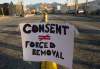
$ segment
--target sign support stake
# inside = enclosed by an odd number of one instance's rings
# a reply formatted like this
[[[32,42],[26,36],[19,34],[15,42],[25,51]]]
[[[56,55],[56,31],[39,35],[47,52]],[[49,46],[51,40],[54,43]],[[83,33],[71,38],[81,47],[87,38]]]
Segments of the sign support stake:
[[[41,69],[59,69],[57,67],[58,65],[56,63],[48,61],[45,61],[41,62]],[[47,14],[46,10],[47,9],[43,10],[42,15],[42,20],[40,21],[47,23],[48,23],[48,12]]]

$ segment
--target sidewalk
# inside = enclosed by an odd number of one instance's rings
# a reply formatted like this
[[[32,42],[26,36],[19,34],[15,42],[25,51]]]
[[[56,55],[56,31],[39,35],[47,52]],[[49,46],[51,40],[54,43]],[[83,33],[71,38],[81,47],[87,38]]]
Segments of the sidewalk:
[[[93,16],[91,15],[84,16],[86,15],[82,16],[73,16],[76,17],[83,17],[95,20],[95,21],[100,22],[100,15],[96,16],[98,15]]]
[[[100,18],[100,14],[99,16],[93,16],[90,15],[86,17],[98,19]]]
[[[20,17],[18,16],[0,16],[0,21],[11,20],[9,19]]]
[[[92,15],[86,14],[88,15],[82,14],[78,14],[76,15],[68,15],[70,16],[74,16],[85,17],[91,17],[96,18],[100,18],[100,15]]]

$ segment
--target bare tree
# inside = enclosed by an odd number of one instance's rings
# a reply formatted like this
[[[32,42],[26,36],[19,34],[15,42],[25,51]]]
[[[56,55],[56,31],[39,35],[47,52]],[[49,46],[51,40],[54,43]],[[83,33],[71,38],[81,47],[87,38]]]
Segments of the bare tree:
[[[24,14],[24,11],[23,0],[18,0],[18,3],[16,5],[16,13],[18,16],[22,16],[23,18]]]

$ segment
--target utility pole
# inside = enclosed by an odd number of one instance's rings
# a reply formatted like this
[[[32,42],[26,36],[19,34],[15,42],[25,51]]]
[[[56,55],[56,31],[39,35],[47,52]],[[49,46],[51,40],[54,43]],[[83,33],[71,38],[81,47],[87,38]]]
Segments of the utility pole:
[[[86,0],[85,7],[85,11],[86,17],[88,13],[87,9],[88,5],[88,0]]]
[[[75,0],[75,10],[77,16],[78,6],[78,0]]]

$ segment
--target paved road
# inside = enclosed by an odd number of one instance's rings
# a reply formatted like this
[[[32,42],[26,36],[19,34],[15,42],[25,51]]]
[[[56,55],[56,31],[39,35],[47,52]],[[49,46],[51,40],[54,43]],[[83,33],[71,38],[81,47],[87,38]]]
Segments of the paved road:
[[[59,15],[49,15],[49,22],[52,23],[61,23],[66,22],[64,23],[68,22],[72,24],[78,29],[80,34],[75,40],[74,58],[73,63],[74,61],[73,68],[74,69],[100,69],[100,23],[99,19],[97,19],[86,17],[77,17],[73,16]],[[19,23],[25,23],[25,22],[29,23],[33,22],[37,22],[37,23],[41,21],[41,17],[39,16],[33,15],[35,16],[25,17],[26,18],[18,17],[0,17],[0,69],[36,69],[35,67],[40,67],[36,65],[38,64],[37,63],[33,64],[35,63],[29,62],[25,62],[22,60],[22,56],[21,41],[20,34],[18,26]],[[34,64],[34,66],[32,65]]]

